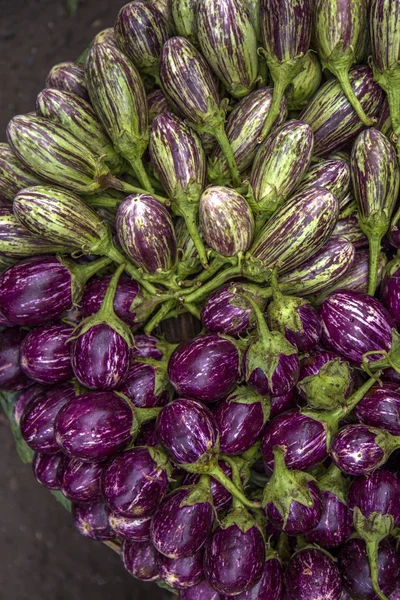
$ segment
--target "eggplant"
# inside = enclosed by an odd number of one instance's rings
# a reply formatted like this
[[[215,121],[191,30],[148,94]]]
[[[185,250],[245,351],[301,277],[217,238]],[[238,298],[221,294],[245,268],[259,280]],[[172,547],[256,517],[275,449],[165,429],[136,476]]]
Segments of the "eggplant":
[[[260,7],[260,19],[262,40],[264,48],[263,55],[266,61],[270,75],[274,83],[274,93],[270,111],[264,124],[262,134],[263,138],[267,136],[278,113],[281,99],[289,85],[304,67],[305,58],[310,46],[312,23],[312,6],[309,0],[272,0],[261,0]],[[285,35],[276,35],[276,31],[282,31]]]
[[[47,76],[46,81],[46,88],[53,88],[73,94],[89,102],[89,97],[86,84],[84,67],[80,64],[73,62],[64,62],[53,66]]]
[[[140,358],[150,358],[156,360],[162,360],[169,345],[164,341],[152,335],[139,334],[134,337],[134,345],[132,349],[132,355],[133,359]],[[171,353],[174,345],[170,345],[170,351]]]
[[[61,486],[61,481],[63,473],[63,470],[67,461],[65,456],[61,453],[53,454],[44,454],[36,452],[32,462],[32,467],[35,478],[40,484],[52,490],[59,490]]]
[[[285,94],[287,102],[288,110],[293,111],[302,110],[308,103],[317,91],[320,86],[322,77],[322,70],[320,62],[316,54],[312,52],[308,52],[304,57],[303,68],[292,80],[286,90]]]
[[[155,89],[147,95],[148,121],[151,126],[156,117],[163,113],[171,112],[172,110],[164,93],[159,89]]]
[[[316,527],[322,514],[322,498],[314,477],[302,471],[288,469],[285,462],[285,451],[283,446],[275,446],[273,450],[274,462],[273,474],[264,489],[263,496],[263,506],[268,520],[277,528],[290,535],[304,535]]]
[[[70,357],[70,346],[69,341],[73,332],[73,328],[67,325],[61,324],[49,324],[35,329],[28,334],[21,345],[20,356],[21,367],[24,373],[33,380],[43,384],[56,384],[67,380],[72,377],[72,371]]]
[[[21,328],[10,328],[0,333],[1,346],[0,349],[0,390],[14,391],[21,390],[28,387],[33,382],[22,369],[20,364],[21,348],[21,344],[28,333]]]
[[[214,72],[222,82],[229,94],[236,98],[241,98],[247,95],[255,86],[258,73],[258,66],[257,43],[256,35],[247,11],[243,9],[243,3],[239,0],[225,0],[223,5],[217,0],[198,0],[196,7],[197,31],[197,38],[203,55]]]
[[[388,239],[390,243],[393,247],[397,249],[400,248],[400,216],[396,210],[396,213],[392,220],[392,221],[388,234]]]
[[[53,387],[45,388],[43,392],[36,396],[32,402],[26,407],[22,416],[20,424],[21,433],[28,446],[37,452],[49,454],[54,454],[59,452],[60,448],[56,439],[55,421],[58,414],[61,409],[72,400],[75,399],[75,390],[73,384],[67,383]]]
[[[200,199],[199,212],[199,223],[205,242],[220,255],[230,257],[244,255],[249,248],[253,240],[255,228],[253,213],[245,198],[234,190],[223,186],[211,186],[204,191]]]
[[[396,436],[400,436],[400,392],[395,389],[387,382],[383,382],[381,386],[376,385],[371,389],[357,405],[354,410],[354,414],[358,422],[376,428],[383,428],[391,434]]]
[[[336,196],[340,207],[344,198],[349,192],[351,181],[351,175],[349,166],[345,161],[338,158],[329,158],[320,161],[310,167],[304,176],[301,182],[296,188],[296,192],[318,185],[326,188]]]
[[[132,576],[141,581],[150,582],[160,580],[160,573],[158,563],[158,554],[151,542],[133,542],[129,540],[124,540],[121,549],[121,557],[125,568]]]
[[[331,79],[326,82],[300,114],[299,119],[310,125],[314,135],[314,155],[324,157],[346,145],[354,139],[365,127],[347,99],[338,81]],[[364,111],[368,118],[373,118],[378,115],[383,101],[383,93],[378,84],[374,81],[371,69],[366,66],[356,66],[349,71],[349,78],[351,86]]]
[[[318,600],[323,597],[326,600],[340,600],[342,591],[342,585],[339,570],[332,558],[325,552],[317,548],[305,548],[296,552],[290,560],[285,575],[285,585],[290,597],[299,600]]]
[[[22,416],[25,409],[33,400],[36,396],[43,392],[45,388],[41,385],[36,383],[31,384],[27,388],[20,392],[14,403],[13,408],[13,416],[16,423],[19,427]]]
[[[270,402],[270,420],[279,414],[280,414],[295,407],[298,401],[298,397],[295,387],[286,394],[279,396],[272,396],[269,398]]]
[[[109,522],[116,535],[120,538],[137,542],[145,542],[150,540],[150,526],[152,517],[146,517],[130,518],[115,514],[111,514],[109,518]]]
[[[397,199],[399,189],[400,175],[398,163],[393,147],[384,135],[375,129],[370,129],[360,133],[353,146],[351,157],[351,166],[353,186],[358,209],[360,227],[367,236],[369,241],[370,256],[369,265],[369,280],[368,293],[374,296],[377,284],[379,256],[382,238],[388,231],[392,215]]]
[[[169,558],[159,554],[158,561],[161,579],[173,589],[186,589],[198,584],[204,579],[203,568],[203,552],[201,549],[196,555],[185,558],[177,559]]]
[[[256,585],[244,592],[236,596],[237,600],[281,600],[282,590],[283,592],[282,573],[282,567],[280,561],[273,552],[267,555],[267,559],[264,564],[264,568],[262,576],[260,580]],[[224,600],[228,597],[224,596]]]
[[[220,600],[223,598],[212,587],[210,583],[206,579],[195,586],[181,591],[180,594],[180,600]]]
[[[30,171],[15,155],[8,144],[2,143],[0,146],[0,193],[4,198],[7,204],[11,204],[15,196],[20,190],[31,186],[43,184],[43,180]]]
[[[95,502],[101,500],[102,496],[101,491],[101,476],[103,469],[103,465],[94,463],[83,462],[78,459],[72,458],[68,462],[63,470],[60,488],[64,496],[68,499],[76,503]]]
[[[384,305],[390,313],[398,327],[400,324],[399,286],[400,278],[400,265],[396,257],[386,267],[384,276],[380,292],[380,297]]]
[[[197,35],[197,25],[196,12],[197,0],[171,0],[171,10],[173,22],[177,35],[181,36],[189,40],[191,44],[198,46]]]
[[[215,511],[220,511],[229,507],[232,501],[232,497],[225,487],[215,479],[211,477],[210,480],[210,490]],[[201,476],[194,473],[187,473],[182,481],[183,485],[188,485],[197,484],[200,480]],[[218,464],[227,477],[231,478],[232,474],[232,470],[228,463],[223,460],[219,460]]]
[[[99,541],[111,540],[115,538],[115,534],[108,522],[109,512],[106,506],[101,502],[92,502],[94,503],[74,504],[72,506],[72,514],[74,525],[83,536]]]
[[[357,216],[351,215],[343,219],[339,219],[332,233],[332,237],[340,237],[345,239],[351,243],[356,250],[365,246],[368,245],[368,239],[361,228]],[[379,273],[381,264],[380,255],[378,257],[378,275]]]
[[[153,362],[150,364],[143,363],[139,360],[132,363],[122,384],[119,385],[118,390],[134,404],[137,408],[148,408],[164,406],[172,399],[172,389],[169,382],[165,365],[161,362],[158,364]]]

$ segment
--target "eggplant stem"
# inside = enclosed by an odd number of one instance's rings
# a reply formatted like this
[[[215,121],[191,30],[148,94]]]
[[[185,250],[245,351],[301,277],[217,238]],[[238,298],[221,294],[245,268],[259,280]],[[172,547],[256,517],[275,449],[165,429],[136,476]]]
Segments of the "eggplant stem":
[[[221,148],[222,151],[229,167],[234,187],[238,187],[241,185],[240,174],[236,163],[231,145],[225,131],[223,123],[214,130],[213,134]]]
[[[148,194],[149,192],[145,189],[140,188],[132,185],[124,181],[118,179],[112,176],[106,178],[106,181],[109,187],[124,192],[128,194]],[[89,198],[88,204],[91,206],[104,207],[117,207],[122,201],[115,199],[112,203],[111,199],[101,200],[96,204],[96,200],[91,203]],[[152,191],[151,193],[153,197],[157,199],[159,202],[168,207],[172,205],[169,198],[156,194]],[[151,185],[150,179],[149,181],[150,185]]]
[[[370,575],[373,588],[378,597],[382,600],[389,600],[387,596],[384,595],[380,589],[378,581],[378,562],[379,544],[379,540],[375,540],[366,542],[366,547],[367,555],[369,563],[370,571]]]
[[[227,491],[231,493],[231,495],[237,499],[241,504],[250,509],[259,508],[261,507],[261,503],[256,501],[252,501],[247,498],[243,492],[239,490],[236,486],[231,480],[222,470],[217,464],[216,466],[212,467],[208,474],[215,479],[222,485],[224,486]]]
[[[154,189],[151,183],[147,173],[143,165],[142,159],[135,156],[136,157],[129,157],[129,161],[139,182],[144,189],[147,193],[154,194]]]
[[[176,301],[175,299],[171,299],[166,302],[165,303],[154,316],[146,325],[143,331],[148,335],[157,327],[162,320],[164,320],[172,309]]]
[[[208,260],[206,252],[204,245],[197,228],[197,224],[198,204],[194,204],[190,210],[186,209],[183,215],[187,228],[195,246],[199,255],[200,260],[204,268],[208,268]]]
[[[112,245],[108,251],[107,254],[108,257],[118,264],[126,263],[125,270],[130,276],[141,284],[143,288],[147,290],[151,295],[157,295],[158,291],[150,282],[143,280],[140,272],[135,266],[128,262],[123,254],[113,245]]]
[[[347,66],[336,66],[329,64],[328,68],[334,75],[338,80],[346,97],[362,122],[366,127],[371,127],[376,121],[376,119],[368,117],[365,113],[360,102],[356,96],[350,83],[349,77],[348,70]]]
[[[371,234],[369,237],[369,265],[368,288],[368,294],[374,297],[376,289],[378,278],[379,261],[379,257],[381,248],[381,244],[382,234]]]
[[[241,270],[239,266],[234,266],[225,270],[210,281],[205,284],[191,293],[184,297],[184,302],[192,303],[196,303],[202,300],[204,296],[206,296],[216,289],[221,286],[225,283],[230,279],[234,278],[241,275]]]
[[[258,139],[258,143],[262,143],[267,136],[270,132],[274,122],[279,114],[280,110],[281,103],[284,96],[285,91],[290,82],[285,79],[279,77],[274,83],[272,100],[268,114],[265,120],[261,134]]]

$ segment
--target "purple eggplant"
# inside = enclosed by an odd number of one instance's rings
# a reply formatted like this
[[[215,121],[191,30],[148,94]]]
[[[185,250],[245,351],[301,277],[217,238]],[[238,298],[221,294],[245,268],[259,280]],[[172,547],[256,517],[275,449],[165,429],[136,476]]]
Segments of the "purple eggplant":
[[[162,452],[150,448],[138,447],[125,451],[111,461],[104,469],[102,475],[102,493],[104,500],[112,512],[127,517],[148,517],[154,514],[159,504],[168,490],[168,461]]]
[[[232,498],[231,494],[227,491],[225,487],[215,479],[211,477],[210,480],[210,489],[215,510],[220,511],[227,508],[231,504]],[[197,484],[200,480],[200,475],[193,473],[187,473],[183,481],[183,485],[190,485]],[[232,470],[228,463],[223,460],[219,460],[218,464],[227,477],[231,478],[232,474]]]
[[[63,62],[52,67],[46,79],[46,88],[53,88],[65,91],[71,93],[88,101],[89,97],[85,80],[85,76],[84,67],[78,63],[70,62]]]
[[[326,437],[326,432],[324,426],[319,422],[295,410],[290,411],[280,414],[267,424],[264,430],[261,442],[261,448],[263,456],[265,468],[268,474],[272,474],[274,461],[273,450],[275,446],[280,445],[285,446],[286,450],[285,459],[286,466],[291,469],[302,470],[312,468],[325,460],[327,456]]]
[[[386,266],[385,273],[380,292],[380,296],[383,304],[387,308],[398,327],[400,324],[400,265],[396,257]]]
[[[288,565],[285,575],[285,585],[290,598],[298,600],[340,600],[342,589],[342,585],[339,570],[330,556],[322,550],[315,548],[304,548],[293,555]]]
[[[171,108],[165,95],[160,89],[155,89],[147,95],[147,102],[149,121],[149,125],[153,125],[152,124],[156,117],[164,113],[171,112]]]
[[[309,124],[314,134],[314,155],[319,156],[326,156],[351,142],[365,127],[343,92],[340,83],[335,79],[331,79],[324,84],[298,117],[303,121]],[[355,66],[349,72],[350,83],[355,95],[360,102],[363,109],[368,118],[373,118],[378,115],[383,101],[383,93],[378,84],[374,81],[371,69],[366,66]]]
[[[164,342],[163,342],[155,336],[143,334],[135,335],[134,341],[134,345],[132,349],[132,356],[134,359],[139,358],[150,358],[156,360],[160,360],[163,358],[164,354],[163,348]]]
[[[285,462],[285,451],[283,446],[275,446],[273,450],[274,462],[274,471],[264,490],[263,497],[263,505],[267,518],[274,526],[290,535],[304,535],[316,527],[321,517],[323,507],[321,495],[314,477],[302,471],[288,469]]]
[[[0,333],[0,389],[10,391],[20,390],[28,387],[32,381],[23,371],[20,364],[21,350],[21,345],[26,336],[27,332],[19,328],[10,328]]]
[[[22,189],[32,186],[43,184],[42,180],[32,172],[22,163],[18,159],[12,151],[8,144],[0,144],[0,193],[10,206],[16,194]]]
[[[112,513],[109,518],[109,522],[116,535],[120,538],[137,542],[145,542],[150,540],[150,528],[152,517],[136,517],[138,518],[126,517]]]
[[[101,502],[92,502],[94,503],[77,504],[73,504],[72,509],[72,515],[74,523],[78,530],[83,536],[99,541],[110,540],[115,538],[115,534],[108,522],[109,512],[106,506]]]
[[[304,66],[305,57],[309,49],[312,25],[312,4],[307,0],[288,0],[261,0],[260,9],[260,16],[261,32],[264,49],[263,55],[266,61],[270,75],[274,83],[274,92],[270,110],[263,128],[262,137],[267,136],[279,111],[280,103],[286,89],[293,80],[302,70]],[[285,35],[279,35],[277,31],[284,31]]]
[[[147,422],[142,425],[139,433],[136,439],[136,445],[141,446],[157,447],[160,443],[156,429],[156,419]]]
[[[233,342],[218,335],[212,334],[201,335],[179,345],[171,355],[168,365],[168,375],[171,383],[179,395],[183,395],[201,400],[205,402],[214,402],[227,396],[234,388],[240,377],[239,352]]]
[[[172,397],[172,389],[169,383],[165,364],[160,361],[155,362],[151,364],[142,363],[139,358],[138,362],[133,362],[123,383],[118,387],[118,391],[122,393],[138,408],[148,408],[164,406]]]
[[[55,490],[59,490],[61,486],[61,482],[63,474],[63,470],[67,461],[65,456],[61,453],[53,454],[48,454],[36,453],[32,463],[33,472],[37,481],[49,489]]]
[[[151,526],[151,540],[157,551],[167,557],[174,559],[180,559],[194,556],[205,544],[212,530],[214,516],[209,489],[199,484],[195,486],[183,487],[175,490],[165,497],[154,516]]]
[[[206,243],[219,254],[229,257],[244,254],[249,248],[253,240],[254,232],[254,219],[252,211],[245,198],[234,190],[223,186],[211,186],[204,191],[200,199],[199,214],[200,227]]]
[[[363,398],[357,405],[354,410],[354,414],[358,422],[372,427],[381,428],[396,436],[400,436],[400,391],[394,390],[390,384],[385,382],[380,386],[374,386]]]
[[[354,248],[358,249],[368,244],[368,239],[362,230],[359,224],[357,217],[353,215],[351,215],[343,219],[339,219],[332,233],[332,237],[339,237],[343,238],[347,240],[353,244]]]
[[[13,416],[16,423],[19,427],[22,416],[25,409],[34,399],[38,395],[46,389],[42,385],[38,384],[32,384],[21,392],[20,393],[14,403],[13,410]]]
[[[55,387],[47,388],[32,401],[26,408],[22,416],[20,426],[22,436],[28,445],[37,452],[52,454],[59,452],[60,448],[56,439],[55,421],[58,414],[63,407],[71,401],[75,399],[75,390],[73,385],[69,383],[67,384],[61,384]]]
[[[95,502],[101,499],[101,487],[100,483],[103,466],[95,463],[88,463],[72,458],[68,462],[63,471],[62,475],[60,488],[64,496],[68,499],[76,503]]]
[[[73,328],[67,325],[61,324],[49,324],[35,329],[28,334],[21,345],[20,357],[21,367],[25,374],[35,381],[44,384],[56,384],[67,380],[72,377],[72,371],[70,357],[70,346],[69,341],[72,335]]]
[[[276,416],[296,406],[298,400],[298,396],[295,387],[287,393],[280,396],[272,396],[269,398],[270,402],[270,419],[272,419]]]
[[[300,184],[296,189],[297,192],[317,185],[326,188],[335,195],[340,205],[344,198],[348,193],[350,188],[351,178],[349,165],[343,160],[336,158],[328,158],[330,159],[320,161],[310,167],[303,178]]]
[[[361,539],[353,538],[346,542],[340,551],[338,558],[338,565],[341,575],[344,588],[352,598],[361,598],[364,600],[376,600],[378,597],[372,585],[370,571],[365,542]],[[379,543],[377,564],[378,574],[378,584],[381,591],[380,598],[384,599],[394,591],[400,581],[400,558],[389,542],[385,540]]]
[[[279,559],[272,552],[271,556],[267,556],[267,559],[264,565],[263,573],[261,578],[255,586],[240,594],[234,597],[238,600],[281,600],[283,587],[282,578],[282,567]],[[227,596],[223,596],[224,600],[228,600]]]
[[[212,587],[210,583],[206,579],[195,586],[181,591],[180,594],[180,600],[222,600],[222,596],[216,591]]]
[[[159,555],[158,560],[160,576],[163,581],[173,589],[186,589],[198,584],[204,579],[203,568],[203,552],[201,549],[198,553],[190,557],[177,559],[171,558],[161,555]]]
[[[160,580],[160,575],[158,563],[158,554],[151,542],[133,542],[129,540],[124,540],[121,549],[121,556],[125,569],[134,577],[142,581],[149,582]]]
[[[379,131],[371,128],[360,133],[353,146],[351,157],[351,166],[353,185],[358,210],[359,222],[361,228],[368,238],[370,254],[369,265],[369,280],[368,293],[374,296],[377,284],[379,256],[382,238],[388,231],[392,215],[397,199],[399,189],[400,173],[395,151],[388,139]]]

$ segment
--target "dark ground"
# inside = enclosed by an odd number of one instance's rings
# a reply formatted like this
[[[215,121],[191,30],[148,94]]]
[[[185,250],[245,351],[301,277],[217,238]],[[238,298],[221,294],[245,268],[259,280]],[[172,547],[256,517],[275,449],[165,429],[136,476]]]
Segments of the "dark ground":
[[[54,499],[48,491],[37,484],[29,467],[20,462],[14,449],[12,437],[5,422],[0,421],[0,600],[166,600],[172,596],[152,584],[142,584],[131,577],[124,569],[118,556],[102,544],[83,539],[74,528],[67,512]],[[81,0],[78,12],[73,18],[67,16],[66,8],[67,0],[0,0],[0,141],[5,141],[5,128],[12,115],[34,110],[36,94],[43,88],[47,73],[53,64],[77,58],[88,44],[96,32],[111,25],[119,9],[125,2],[121,0]]]

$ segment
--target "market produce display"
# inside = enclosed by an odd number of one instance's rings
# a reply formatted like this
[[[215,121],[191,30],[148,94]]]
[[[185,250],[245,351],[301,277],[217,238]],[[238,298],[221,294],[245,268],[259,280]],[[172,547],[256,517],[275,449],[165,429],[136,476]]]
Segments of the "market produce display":
[[[30,114],[12,117],[7,129],[8,144],[0,144],[0,402],[8,418],[22,461],[32,464],[34,475],[69,510],[80,533],[119,552],[125,568],[138,579],[159,584],[186,600],[394,600],[400,598],[400,204],[400,0],[151,0],[130,2],[119,11],[114,27],[98,33],[80,60],[53,66]],[[181,320],[190,321],[194,335],[186,335]]]

